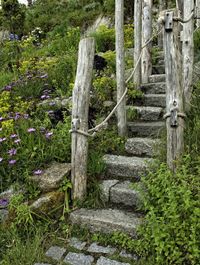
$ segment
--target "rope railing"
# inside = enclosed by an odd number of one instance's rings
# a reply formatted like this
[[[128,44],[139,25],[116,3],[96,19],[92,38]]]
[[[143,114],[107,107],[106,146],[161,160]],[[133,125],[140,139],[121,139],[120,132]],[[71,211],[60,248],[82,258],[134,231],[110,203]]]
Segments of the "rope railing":
[[[81,130],[76,129],[72,129],[68,132],[73,133],[78,133],[87,137],[94,137],[98,131],[104,127],[106,127],[105,126],[110,118],[111,118],[121,103],[125,97],[128,91],[127,85],[126,87],[126,88],[122,96],[119,100],[118,102],[113,109],[105,119],[99,124],[93,128],[89,129],[88,132],[85,132]],[[164,30],[162,29],[161,29],[150,38],[141,48],[141,52],[138,59],[132,72],[125,82],[125,84],[126,86],[132,78],[138,66],[142,56],[143,49],[156,37]]]

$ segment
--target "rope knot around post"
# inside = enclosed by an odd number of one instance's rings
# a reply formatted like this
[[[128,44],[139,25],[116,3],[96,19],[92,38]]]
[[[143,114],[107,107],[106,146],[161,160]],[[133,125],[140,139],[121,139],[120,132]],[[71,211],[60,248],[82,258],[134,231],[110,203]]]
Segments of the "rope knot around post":
[[[179,112],[179,108],[178,107],[174,107],[169,110],[171,111],[167,113],[162,117],[165,119],[170,118],[170,126],[173,127],[177,127],[179,126],[178,119],[179,117],[183,119],[187,118],[186,117],[186,114],[182,112]]]

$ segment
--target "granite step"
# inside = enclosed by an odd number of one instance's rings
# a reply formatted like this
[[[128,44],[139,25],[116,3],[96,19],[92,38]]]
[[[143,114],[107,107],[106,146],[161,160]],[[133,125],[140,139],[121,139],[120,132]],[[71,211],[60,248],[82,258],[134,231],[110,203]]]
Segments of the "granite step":
[[[134,138],[128,138],[125,144],[125,149],[127,153],[138,156],[146,156],[151,157],[154,155],[156,147],[159,146],[160,142],[160,140],[159,139],[143,138],[136,137]]]
[[[147,94],[165,94],[166,92],[166,86],[165,82],[161,82],[157,83],[151,83],[143,84],[140,86],[142,91]]]
[[[166,106],[166,95],[164,94],[145,94],[143,98],[143,104],[147,106],[160,107],[165,108]]]
[[[87,209],[83,208],[74,211],[70,213],[69,220],[70,220],[72,224],[81,225],[79,226],[87,228],[92,232],[112,233],[115,231],[119,231],[127,233],[133,236],[136,236],[136,230],[138,226],[142,222],[142,218],[138,215],[134,213],[123,210],[113,209]]]
[[[105,180],[100,184],[101,190],[101,197],[102,199],[105,203],[118,204],[131,207],[135,207],[139,205],[140,201],[140,196],[138,191],[132,187],[132,182],[128,181],[110,180]]]
[[[127,123],[128,127],[129,135],[133,136],[144,137],[154,137],[159,138],[159,137],[165,128],[165,122],[163,121],[157,121],[155,122],[129,122]]]
[[[149,121],[156,121],[162,119],[163,115],[163,108],[159,107],[141,106],[127,106],[127,119],[128,121],[135,120],[135,118],[140,119],[138,120]]]
[[[165,74],[165,65],[163,64],[156,64],[158,65],[153,65],[152,68],[152,74]]]
[[[139,180],[141,176],[142,175],[146,172],[148,165],[148,164],[153,160],[149,158],[131,157],[124,156],[110,155],[104,155],[103,159],[106,165],[106,173],[107,173],[106,177],[117,178],[122,179],[126,179]]]
[[[155,75],[151,75],[149,78],[149,82],[151,83],[164,82],[166,81],[166,75],[164,74],[153,74]]]

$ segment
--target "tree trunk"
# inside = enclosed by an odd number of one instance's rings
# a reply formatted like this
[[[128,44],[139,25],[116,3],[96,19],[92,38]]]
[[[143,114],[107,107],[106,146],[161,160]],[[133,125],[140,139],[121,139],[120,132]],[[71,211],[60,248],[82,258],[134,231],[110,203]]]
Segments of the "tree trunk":
[[[120,99],[124,93],[125,89],[125,72],[124,51],[124,0],[115,0],[115,19],[116,41],[116,68],[117,90],[117,101],[119,102]],[[121,136],[125,136],[127,132],[126,111],[126,100],[124,97],[124,99],[119,106],[117,110],[118,126],[118,134]]]
[[[77,199],[82,200],[86,194],[87,174],[87,167],[88,145],[88,138],[84,134],[77,133],[77,129],[86,133],[88,132],[88,119],[89,103],[89,99],[92,77],[94,57],[95,47],[95,43],[93,38],[87,38],[80,41],[79,47],[78,62],[75,84],[73,92],[72,118],[72,141],[71,145],[72,149],[72,155],[71,159],[72,167],[71,178],[72,176],[73,194],[73,199]]]

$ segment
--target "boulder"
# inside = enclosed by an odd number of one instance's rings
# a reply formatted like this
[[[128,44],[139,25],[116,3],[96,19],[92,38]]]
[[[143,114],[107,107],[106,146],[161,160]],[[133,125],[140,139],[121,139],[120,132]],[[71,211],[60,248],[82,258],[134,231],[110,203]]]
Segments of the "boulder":
[[[38,185],[39,189],[43,192],[47,192],[58,189],[65,178],[69,176],[71,169],[71,164],[67,163],[59,163],[55,162],[51,164],[50,167],[45,170],[41,175],[37,175],[31,176],[31,180]]]

